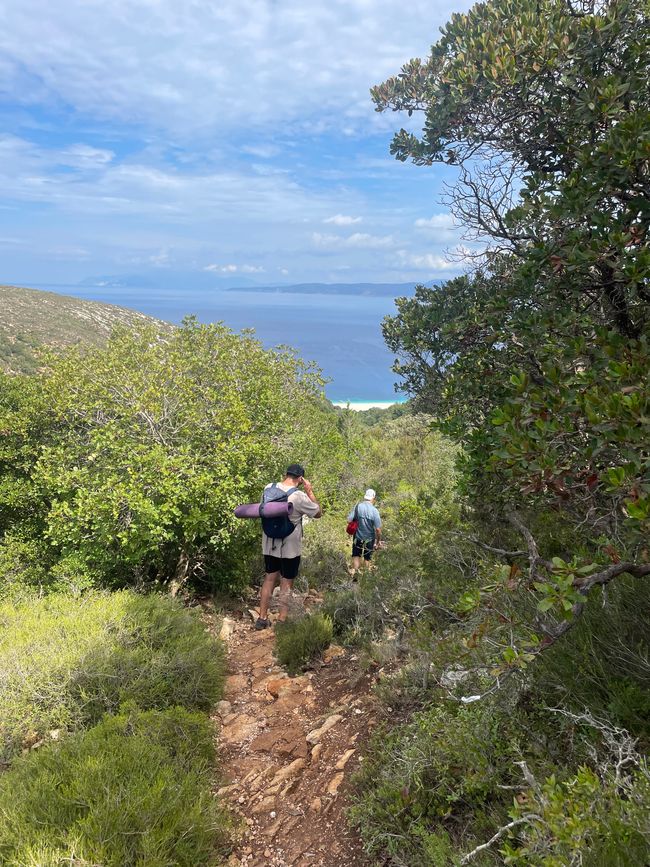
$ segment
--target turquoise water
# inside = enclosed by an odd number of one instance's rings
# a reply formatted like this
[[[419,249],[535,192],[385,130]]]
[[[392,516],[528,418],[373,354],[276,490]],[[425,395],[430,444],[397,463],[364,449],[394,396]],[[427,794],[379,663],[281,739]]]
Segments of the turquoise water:
[[[40,285],[35,287],[87,299],[125,306],[174,323],[179,323],[185,315],[193,314],[202,322],[221,321],[235,330],[252,327],[267,347],[283,344],[295,347],[304,358],[316,361],[331,381],[326,387],[326,395],[334,402],[393,402],[401,397],[392,389],[396,377],[390,370],[393,358],[384,344],[381,332],[381,320],[396,311],[391,298],[349,295],[303,294],[213,290],[161,290],[130,288]]]

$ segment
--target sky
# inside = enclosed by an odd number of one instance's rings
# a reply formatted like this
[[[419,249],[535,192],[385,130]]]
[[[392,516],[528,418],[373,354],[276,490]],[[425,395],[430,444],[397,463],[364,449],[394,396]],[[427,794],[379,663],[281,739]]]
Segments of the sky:
[[[4,0],[0,40],[0,282],[32,285],[76,282],[105,276],[129,275],[159,286],[185,281],[218,286],[269,285],[309,282],[424,282],[449,277],[463,269],[461,234],[440,199],[444,183],[454,178],[454,169],[442,166],[423,168],[395,161],[388,152],[392,133],[410,122],[402,114],[375,112],[368,90],[399,70],[411,57],[425,57],[451,13],[469,8],[470,3],[456,0],[242,0]]]

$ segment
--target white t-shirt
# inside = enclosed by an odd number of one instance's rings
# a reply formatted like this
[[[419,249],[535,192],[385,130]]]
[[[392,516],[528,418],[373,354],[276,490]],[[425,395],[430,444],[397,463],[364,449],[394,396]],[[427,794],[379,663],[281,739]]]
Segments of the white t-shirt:
[[[288,559],[301,556],[302,546],[302,516],[315,517],[319,510],[319,505],[311,501],[304,491],[298,490],[289,495],[288,500],[294,506],[289,519],[294,525],[298,525],[290,535],[283,539],[272,539],[263,532],[262,537],[262,546],[263,554]],[[278,487],[284,491],[288,491],[293,486],[278,482]],[[271,487],[271,483],[265,487]]]

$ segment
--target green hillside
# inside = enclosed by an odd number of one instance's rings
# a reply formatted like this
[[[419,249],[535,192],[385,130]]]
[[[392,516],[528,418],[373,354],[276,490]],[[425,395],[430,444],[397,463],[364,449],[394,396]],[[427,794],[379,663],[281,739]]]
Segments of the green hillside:
[[[56,348],[81,343],[100,345],[105,342],[116,325],[136,326],[158,322],[163,328],[171,328],[168,324],[133,310],[99,302],[84,300],[49,292],[13,286],[1,285],[0,290],[0,369],[14,373],[33,372],[38,366],[38,349],[43,346]]]

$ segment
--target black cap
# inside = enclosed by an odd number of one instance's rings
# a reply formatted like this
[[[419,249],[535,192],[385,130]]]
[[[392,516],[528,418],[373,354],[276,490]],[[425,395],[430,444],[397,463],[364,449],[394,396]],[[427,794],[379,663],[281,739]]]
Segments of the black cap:
[[[299,464],[296,463],[288,465],[286,472],[286,475],[297,477],[305,476],[305,470],[303,466]]]

